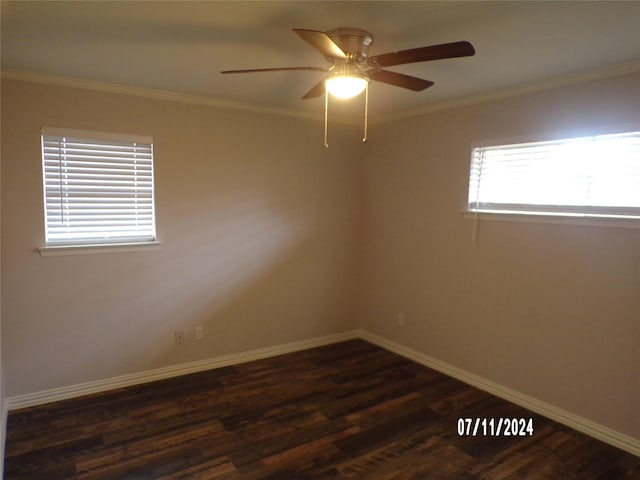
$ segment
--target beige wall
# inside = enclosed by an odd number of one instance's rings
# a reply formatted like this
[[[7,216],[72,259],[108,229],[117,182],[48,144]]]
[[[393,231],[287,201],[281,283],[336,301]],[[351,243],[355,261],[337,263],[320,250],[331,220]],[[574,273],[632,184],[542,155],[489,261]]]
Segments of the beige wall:
[[[606,130],[620,124],[634,124],[640,130],[640,75],[634,74],[448,110],[372,128],[364,173],[363,296],[362,327],[444,361],[640,439],[640,229],[485,221],[480,223],[480,240],[477,248],[472,241],[472,221],[461,218],[466,202],[471,143],[488,139],[534,135],[545,137],[577,135]],[[405,315],[405,326],[398,326],[397,314]]]
[[[3,80],[2,129],[2,198],[3,340],[7,393],[11,396],[343,331],[358,326],[640,439],[640,256],[640,230],[629,229],[482,221],[479,246],[471,242],[472,223],[459,214],[465,205],[470,145],[477,140],[534,135],[546,137],[580,134],[639,121],[639,79],[635,74],[478,104],[372,126],[367,146],[359,143],[359,128],[333,128],[331,149],[320,146],[321,123],[274,116]],[[41,258],[34,250],[43,240],[39,131],[41,126],[80,128],[151,135],[155,138],[158,229],[164,247],[158,251]],[[173,330],[187,330],[186,345],[173,346]],[[205,325],[205,341],[193,341],[193,325]],[[397,326],[398,313],[405,315],[405,326]]]
[[[13,81],[2,81],[3,229],[2,241],[4,348],[7,395],[11,396],[331,334],[356,326],[357,211],[360,199],[356,148],[360,146],[358,133],[349,128],[335,129],[330,150],[322,147],[322,122],[305,120]],[[39,131],[42,125],[149,135],[154,136],[157,225],[162,248],[158,251],[42,257],[34,250],[44,242]],[[186,343],[177,347],[173,342],[173,330],[186,330]],[[203,324],[206,339],[195,342],[193,327]]]

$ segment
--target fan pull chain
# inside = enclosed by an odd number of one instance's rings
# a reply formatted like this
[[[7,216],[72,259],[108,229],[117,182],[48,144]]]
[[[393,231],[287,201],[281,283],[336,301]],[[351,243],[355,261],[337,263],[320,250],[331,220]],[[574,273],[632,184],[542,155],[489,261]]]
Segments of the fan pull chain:
[[[328,142],[328,120],[329,98],[329,91],[325,86],[324,121],[324,147],[327,148],[329,147]],[[364,117],[364,129],[362,141],[364,143],[366,143],[368,136],[368,112],[369,88],[368,80],[365,86],[365,94]]]
[[[369,96],[368,92],[369,92],[368,88],[369,84],[367,80],[365,88],[365,99],[364,120],[364,133],[362,141],[364,143],[366,143],[367,139],[368,125],[368,102]]]
[[[328,112],[329,98],[329,94],[328,89],[325,88],[325,105],[324,126],[324,145],[327,149],[328,147]]]

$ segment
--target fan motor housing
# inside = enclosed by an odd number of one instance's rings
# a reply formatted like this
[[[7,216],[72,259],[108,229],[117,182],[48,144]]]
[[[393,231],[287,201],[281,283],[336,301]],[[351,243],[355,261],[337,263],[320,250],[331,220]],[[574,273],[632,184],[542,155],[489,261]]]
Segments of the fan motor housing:
[[[369,48],[373,41],[373,35],[369,32],[363,29],[346,27],[342,27],[324,32],[348,55],[348,56],[358,62],[364,61],[368,57]]]

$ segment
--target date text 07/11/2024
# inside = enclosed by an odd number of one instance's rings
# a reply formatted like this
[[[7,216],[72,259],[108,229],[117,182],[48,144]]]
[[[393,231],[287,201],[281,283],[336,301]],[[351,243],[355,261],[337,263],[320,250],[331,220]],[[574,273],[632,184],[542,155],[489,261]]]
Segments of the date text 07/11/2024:
[[[457,422],[457,432],[459,436],[532,436],[534,431],[533,422],[533,418],[505,418],[501,417],[495,418],[486,418],[476,417],[474,418],[459,418]]]

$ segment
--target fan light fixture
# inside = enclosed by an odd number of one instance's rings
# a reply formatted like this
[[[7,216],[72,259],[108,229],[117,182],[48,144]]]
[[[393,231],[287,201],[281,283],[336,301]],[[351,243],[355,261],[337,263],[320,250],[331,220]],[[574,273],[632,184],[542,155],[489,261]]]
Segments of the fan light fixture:
[[[347,99],[355,97],[364,91],[367,85],[367,81],[364,77],[357,75],[351,75],[340,74],[329,77],[325,82],[325,86],[329,93],[338,98],[343,99]]]
[[[369,56],[369,49],[373,41],[373,34],[360,28],[341,27],[324,32],[320,31],[294,28],[293,32],[319,52],[331,65],[327,67],[281,67],[233,70],[223,70],[224,74],[294,71],[319,71],[328,73],[328,77],[315,84],[302,98],[307,99],[325,96],[324,145],[327,146],[329,96],[341,99],[350,99],[359,95],[364,91],[364,130],[363,143],[367,138],[368,99],[369,81],[379,82],[417,92],[421,91],[433,85],[432,81],[385,69],[399,65],[475,55],[475,49],[469,42],[463,41],[427,46]]]
[[[328,148],[328,121],[329,99],[330,94],[340,99],[350,99],[365,91],[364,131],[363,142],[367,141],[368,117],[368,81],[366,77],[360,74],[336,73],[324,81],[325,110],[324,121],[324,146]]]

